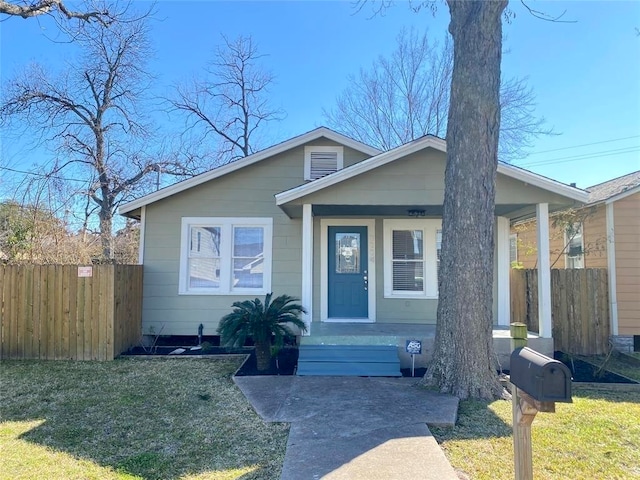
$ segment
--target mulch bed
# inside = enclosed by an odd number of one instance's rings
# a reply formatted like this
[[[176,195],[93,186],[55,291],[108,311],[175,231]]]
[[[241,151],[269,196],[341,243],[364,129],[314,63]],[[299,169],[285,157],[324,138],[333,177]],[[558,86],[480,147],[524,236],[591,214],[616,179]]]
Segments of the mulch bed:
[[[264,371],[257,371],[254,347],[249,346],[234,348],[208,345],[199,349],[192,349],[188,346],[182,347],[162,345],[152,348],[134,347],[122,355],[141,356],[157,355],[164,356],[174,356],[178,357],[193,356],[243,354],[249,355],[235,375],[240,376],[275,375],[294,375],[297,369],[298,355],[298,348],[294,346],[285,346],[279,353],[277,358],[273,358],[270,367]],[[606,370],[599,372],[597,366],[582,360],[572,357],[561,352],[555,352],[554,357],[564,363],[571,370],[573,382],[615,383],[633,384],[637,382],[612,372]],[[415,368],[414,377],[419,378],[425,375],[426,368]],[[404,368],[400,370],[404,377],[412,377],[411,368]],[[183,348],[186,350],[178,354],[169,355],[178,348]]]
[[[269,369],[262,371],[257,371],[255,351],[252,351],[247,359],[236,373],[236,376],[276,375],[294,375],[297,367],[298,357],[298,348],[292,347],[285,347],[279,352],[277,357],[272,359]]]
[[[191,356],[214,355],[245,354],[249,354],[253,351],[252,347],[229,348],[217,346],[198,349],[192,349],[192,346],[185,346],[181,347],[177,346],[160,346],[143,348],[144,347],[138,346],[130,349],[122,355],[129,356],[143,356],[147,355],[172,356]],[[173,354],[171,353],[180,348],[185,350],[184,352]]]
[[[582,360],[574,358],[561,352],[554,352],[554,358],[563,362],[569,368],[572,373],[572,378],[573,382],[608,383],[617,383],[634,384],[638,382],[612,372],[606,370],[600,371],[598,366]]]

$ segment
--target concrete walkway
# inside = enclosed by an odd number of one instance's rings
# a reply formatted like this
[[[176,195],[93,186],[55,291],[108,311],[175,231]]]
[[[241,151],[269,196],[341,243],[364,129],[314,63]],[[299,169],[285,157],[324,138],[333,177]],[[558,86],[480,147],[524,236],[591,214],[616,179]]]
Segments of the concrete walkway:
[[[457,480],[457,475],[428,429],[427,423],[434,426],[454,426],[457,414],[458,398],[439,394],[417,386],[417,380],[407,378],[257,376],[253,377],[233,377],[236,383],[264,421],[291,423],[281,480],[349,479],[386,480],[416,478],[427,480]]]

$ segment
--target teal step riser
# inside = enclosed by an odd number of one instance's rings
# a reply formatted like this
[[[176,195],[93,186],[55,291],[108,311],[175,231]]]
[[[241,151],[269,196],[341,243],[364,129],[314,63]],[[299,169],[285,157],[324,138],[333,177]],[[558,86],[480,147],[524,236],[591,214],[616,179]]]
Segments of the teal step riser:
[[[300,354],[298,362],[309,362],[350,362],[389,363],[394,363],[398,361],[397,354],[378,354],[363,352],[333,352],[329,354],[324,354],[320,352],[308,353],[305,352]]]
[[[302,376],[308,375],[341,376],[401,376],[399,365],[383,364],[355,364],[333,363],[325,363],[321,364],[308,364],[298,365],[297,375]]]

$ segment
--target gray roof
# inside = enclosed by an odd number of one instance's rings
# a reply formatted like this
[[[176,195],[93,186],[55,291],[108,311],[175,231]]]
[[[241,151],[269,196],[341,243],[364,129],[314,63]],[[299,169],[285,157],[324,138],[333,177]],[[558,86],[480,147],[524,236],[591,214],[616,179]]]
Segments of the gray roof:
[[[588,203],[591,204],[601,202],[634,188],[640,186],[640,170],[587,188],[586,189],[589,193]]]

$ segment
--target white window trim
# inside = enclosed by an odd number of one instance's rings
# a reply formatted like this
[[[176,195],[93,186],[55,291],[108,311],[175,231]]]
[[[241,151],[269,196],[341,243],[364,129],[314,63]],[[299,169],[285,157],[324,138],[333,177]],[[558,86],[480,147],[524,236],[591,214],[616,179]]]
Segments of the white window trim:
[[[180,266],[179,271],[179,295],[245,295],[266,294],[271,291],[272,261],[272,244],[273,218],[220,217],[183,217],[181,227]],[[189,229],[193,226],[221,226],[221,243],[220,288],[216,289],[206,288],[188,288]],[[264,227],[264,257],[263,286],[259,288],[233,288],[231,284],[231,273],[232,253],[231,246],[234,227]]]
[[[442,221],[438,219],[411,220],[407,219],[384,219],[383,224],[384,292],[384,298],[413,298],[438,299],[437,259],[436,242],[437,230],[442,229]],[[392,230],[423,230],[424,270],[423,292],[393,291],[392,248]]]
[[[516,233],[511,233],[513,234],[509,234],[509,260],[510,266],[512,262],[513,262],[517,263],[519,255],[518,254],[518,234]],[[515,239],[515,258],[513,261],[511,258],[511,241]]]
[[[577,257],[580,257],[580,261],[581,265],[578,267],[572,267],[575,269],[585,269],[584,239],[584,226],[582,222],[578,222],[580,225],[580,230],[581,254]],[[570,239],[567,233],[567,228],[565,228],[564,233],[565,256],[565,269],[569,269],[570,255]]]
[[[341,146],[305,146],[304,151],[304,180],[311,180],[311,153],[316,152],[328,152],[337,153],[337,171],[342,170],[344,166],[344,148]]]

